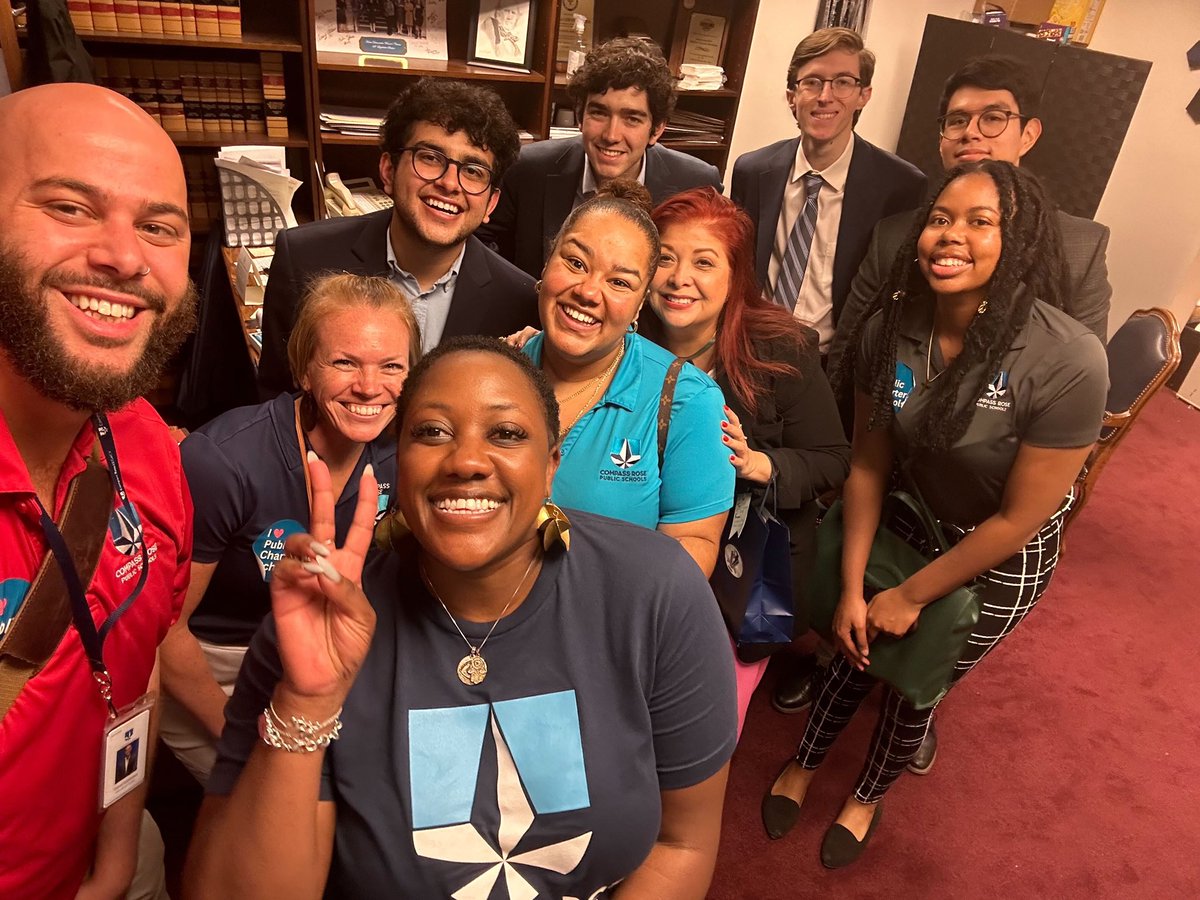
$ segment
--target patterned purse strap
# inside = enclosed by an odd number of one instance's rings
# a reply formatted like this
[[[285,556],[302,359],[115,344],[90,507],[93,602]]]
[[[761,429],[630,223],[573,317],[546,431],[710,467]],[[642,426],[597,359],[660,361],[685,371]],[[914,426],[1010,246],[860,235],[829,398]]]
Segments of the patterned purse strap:
[[[665,377],[659,403],[657,428],[658,463],[660,472],[662,471],[671,417],[672,405],[679,374],[686,360],[682,358],[676,358],[669,367]]]

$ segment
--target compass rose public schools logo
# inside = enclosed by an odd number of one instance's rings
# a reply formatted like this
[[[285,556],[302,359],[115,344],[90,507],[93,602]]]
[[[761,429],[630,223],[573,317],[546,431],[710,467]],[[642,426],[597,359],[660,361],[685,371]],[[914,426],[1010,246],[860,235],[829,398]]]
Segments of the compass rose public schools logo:
[[[512,900],[562,896],[563,876],[569,876],[580,865],[592,840],[591,830],[569,829],[564,837],[560,814],[590,808],[576,697],[574,690],[466,707],[409,711],[413,845],[418,856],[444,862],[447,868],[446,883],[455,900],[487,900],[501,878]],[[479,783],[482,772],[495,772],[495,786]],[[608,886],[598,884],[580,896],[588,897]],[[494,752],[494,770],[487,756]]]
[[[1012,407],[1012,400],[1009,394],[1009,376],[1007,371],[1001,370],[988,384],[982,397],[980,397],[976,404],[978,408],[999,411],[1006,411]]]
[[[638,467],[643,458],[640,446],[640,441],[626,437],[615,441],[608,455],[608,461],[613,467],[602,466],[599,471],[600,481],[638,483],[646,483],[649,473],[645,467]]]

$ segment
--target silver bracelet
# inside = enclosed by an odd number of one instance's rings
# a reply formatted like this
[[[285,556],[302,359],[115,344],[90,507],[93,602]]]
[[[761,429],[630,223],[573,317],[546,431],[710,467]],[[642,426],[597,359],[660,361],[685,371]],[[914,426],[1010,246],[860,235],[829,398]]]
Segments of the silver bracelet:
[[[290,716],[290,725],[286,723],[274,708],[273,702],[269,702],[268,706],[260,716],[260,737],[267,746],[289,752],[303,752],[310,753],[329,746],[331,742],[338,739],[342,726],[340,715],[342,711],[341,707],[328,719],[322,722],[316,722],[300,716]]]

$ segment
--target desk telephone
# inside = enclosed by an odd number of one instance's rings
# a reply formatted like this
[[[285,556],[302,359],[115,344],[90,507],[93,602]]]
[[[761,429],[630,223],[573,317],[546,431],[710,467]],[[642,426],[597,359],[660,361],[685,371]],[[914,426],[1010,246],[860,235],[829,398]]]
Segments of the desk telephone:
[[[384,209],[390,209],[393,205],[393,201],[386,193],[379,189],[371,178],[348,179],[344,180],[336,173],[331,172],[326,175],[324,193],[327,212],[331,217],[346,217],[369,213]]]

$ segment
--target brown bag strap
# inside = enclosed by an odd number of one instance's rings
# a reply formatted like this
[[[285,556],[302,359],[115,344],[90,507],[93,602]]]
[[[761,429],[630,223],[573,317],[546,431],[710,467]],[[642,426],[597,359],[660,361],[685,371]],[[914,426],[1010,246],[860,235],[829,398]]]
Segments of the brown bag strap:
[[[669,367],[665,377],[660,398],[657,423],[658,427],[658,461],[660,474],[663,466],[671,417],[672,404],[679,374],[683,366],[688,361],[684,358],[676,358]]]
[[[5,716],[27,681],[43,668],[61,641],[71,620],[70,600],[62,573],[51,552],[47,550],[35,579],[0,645],[0,720]],[[113,510],[113,490],[106,468],[90,456],[84,471],[72,480],[59,526],[85,590],[94,576],[108,532],[108,522]]]

